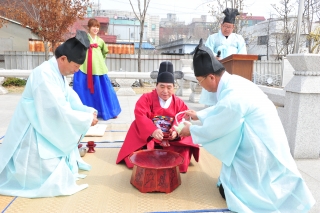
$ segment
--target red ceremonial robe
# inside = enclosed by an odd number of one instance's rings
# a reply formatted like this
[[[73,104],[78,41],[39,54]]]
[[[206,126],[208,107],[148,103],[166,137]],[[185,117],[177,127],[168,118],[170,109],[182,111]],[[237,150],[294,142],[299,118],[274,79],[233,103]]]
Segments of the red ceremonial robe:
[[[132,123],[129,129],[123,144],[118,154],[116,162],[117,164],[124,160],[128,168],[132,168],[133,165],[128,158],[129,155],[135,151],[142,149],[143,147],[147,145],[148,149],[153,148],[155,143],[152,137],[150,137],[157,128],[153,122],[153,118],[158,115],[167,116],[174,118],[177,113],[187,110],[188,108],[181,99],[172,94],[172,100],[169,107],[165,109],[161,107],[158,96],[156,90],[149,93],[143,94],[137,102],[134,111],[135,115],[135,119]],[[170,142],[170,147],[162,147],[165,149],[177,152],[181,154],[184,158],[184,163],[179,167],[181,172],[187,172],[188,168],[192,154],[198,163],[199,155],[199,145],[193,143],[191,136],[188,137],[180,137]],[[173,125],[176,125],[176,121],[174,121]]]

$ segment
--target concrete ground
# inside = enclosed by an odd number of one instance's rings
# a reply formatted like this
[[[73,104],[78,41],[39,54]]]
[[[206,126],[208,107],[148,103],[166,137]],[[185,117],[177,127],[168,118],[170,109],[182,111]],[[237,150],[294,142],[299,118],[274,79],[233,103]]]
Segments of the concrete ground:
[[[320,159],[295,159],[297,165],[302,175],[313,195],[316,200],[320,201],[320,187]],[[8,93],[10,94],[0,95],[0,142],[2,141],[11,118],[14,112],[16,106],[21,96],[21,93]],[[134,113],[133,113],[136,102],[141,95],[137,95],[135,96],[118,96],[122,110],[120,114],[117,119],[113,119],[106,121],[100,120],[99,123],[116,123],[120,124],[131,123],[134,118]],[[190,108],[197,111],[203,109],[204,107],[203,105],[189,102],[187,97],[182,97],[182,98]],[[320,206],[319,202],[317,202],[309,213],[320,213]]]

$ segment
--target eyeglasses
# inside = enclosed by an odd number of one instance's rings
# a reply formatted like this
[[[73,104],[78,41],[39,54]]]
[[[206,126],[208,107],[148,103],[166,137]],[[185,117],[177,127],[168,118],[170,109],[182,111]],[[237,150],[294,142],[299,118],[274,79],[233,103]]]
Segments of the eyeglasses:
[[[223,28],[232,29],[233,29],[233,26],[222,25]]]
[[[198,81],[198,85],[202,85],[201,84],[208,76],[209,75],[205,76],[201,81]]]

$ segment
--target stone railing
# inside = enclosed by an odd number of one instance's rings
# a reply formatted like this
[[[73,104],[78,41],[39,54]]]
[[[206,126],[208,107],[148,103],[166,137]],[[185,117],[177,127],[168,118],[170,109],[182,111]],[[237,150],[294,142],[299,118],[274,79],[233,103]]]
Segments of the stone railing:
[[[114,71],[110,71],[107,76],[111,79],[116,81],[120,86],[117,92],[117,95],[121,96],[136,95],[136,94],[132,88],[133,83],[138,79],[146,79],[148,80],[157,78],[157,73],[156,71],[148,72],[129,72],[121,71],[123,72]],[[2,69],[1,71],[0,69],[0,78],[2,77],[13,77],[28,78],[31,73],[32,70],[6,70]],[[183,78],[183,73],[180,71],[175,71],[175,76],[174,74],[176,81],[177,81]],[[0,79],[0,94],[6,94],[7,92],[5,88],[1,86],[2,84],[1,79]],[[69,84],[72,80],[72,75],[68,76],[67,77],[68,82],[69,80]],[[178,83],[178,90],[180,90],[179,85]]]

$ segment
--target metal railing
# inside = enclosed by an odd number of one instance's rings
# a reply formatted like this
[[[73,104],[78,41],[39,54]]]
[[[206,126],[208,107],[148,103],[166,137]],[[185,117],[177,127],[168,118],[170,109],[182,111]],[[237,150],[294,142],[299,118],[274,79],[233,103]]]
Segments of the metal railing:
[[[5,67],[3,68],[10,70],[10,69],[31,70],[33,69],[45,61],[44,52],[37,52],[15,51],[5,51],[4,54]],[[159,66],[162,61],[171,61],[176,71],[181,68],[181,63],[180,59],[192,59],[192,55],[141,55],[141,72],[149,72],[158,70]],[[138,56],[129,54],[108,54],[105,62],[107,66],[110,71],[117,71],[138,72]],[[53,56],[51,52],[50,57]]]

